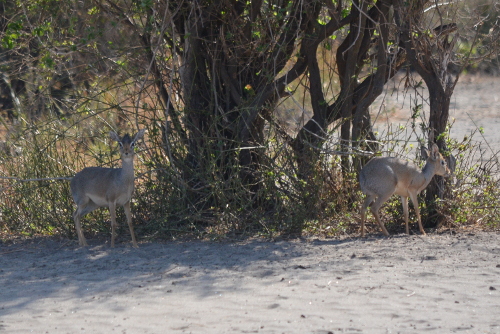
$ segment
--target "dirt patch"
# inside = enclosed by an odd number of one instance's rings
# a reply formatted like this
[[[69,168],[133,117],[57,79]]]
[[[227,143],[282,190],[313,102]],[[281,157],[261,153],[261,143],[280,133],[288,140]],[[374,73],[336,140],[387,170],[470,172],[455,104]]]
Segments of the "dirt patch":
[[[304,240],[269,242],[255,240],[232,244],[203,242],[141,243],[139,249],[131,248],[128,243],[119,244],[117,248],[90,242],[90,248],[79,248],[76,241],[60,241],[44,238],[0,246],[0,331],[11,333],[235,333],[327,333],[444,332],[500,333],[500,233],[480,233],[471,234],[449,234],[422,236],[395,236],[391,238]]]

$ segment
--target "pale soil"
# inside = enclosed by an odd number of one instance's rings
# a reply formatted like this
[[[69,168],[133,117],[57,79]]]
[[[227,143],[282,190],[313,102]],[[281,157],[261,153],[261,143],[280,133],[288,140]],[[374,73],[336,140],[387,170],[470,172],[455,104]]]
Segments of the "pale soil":
[[[131,249],[128,235],[122,235],[116,249],[109,249],[109,240],[89,240],[90,248],[78,248],[76,240],[59,240],[44,238],[0,244],[0,332],[11,333],[423,333],[500,333],[500,232],[454,233],[405,236],[399,235],[388,239],[378,237],[378,231],[365,240],[354,238],[268,242],[256,240],[232,243],[190,242],[142,242],[139,249]],[[469,77],[456,87],[451,114],[456,120],[451,134],[460,137],[480,126],[484,127],[484,135],[494,149],[499,149],[500,79]],[[390,124],[405,120],[410,112],[409,102],[402,106],[394,98],[385,100],[386,107],[395,111]],[[382,117],[377,126],[385,124]]]
[[[479,232],[472,234],[448,234],[421,236],[398,235],[391,238],[304,240],[269,242],[254,240],[238,243],[186,242],[143,243],[135,250],[125,241],[113,249],[93,241],[88,249],[78,248],[75,241],[58,241],[45,238],[0,246],[0,332],[13,333],[423,333],[500,333],[500,233]]]

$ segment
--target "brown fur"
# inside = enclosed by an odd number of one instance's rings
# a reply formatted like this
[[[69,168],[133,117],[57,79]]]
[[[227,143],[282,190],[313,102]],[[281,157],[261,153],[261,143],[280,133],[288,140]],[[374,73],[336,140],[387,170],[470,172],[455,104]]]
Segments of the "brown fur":
[[[120,145],[120,150],[122,162],[122,168],[114,168],[92,167],[85,168],[74,176],[70,185],[73,198],[77,205],[77,209],[73,216],[80,246],[87,246],[86,241],[81,228],[81,218],[86,214],[94,210],[99,207],[108,207],[110,212],[112,231],[111,247],[114,247],[116,220],[116,206],[123,206],[124,208],[134,247],[138,247],[133,229],[130,206],[130,202],[134,189],[134,147],[136,142],[143,137],[145,131],[143,128],[134,136],[133,141],[128,134],[121,138],[114,132],[109,133],[112,140],[116,140]]]
[[[361,237],[365,236],[364,227],[367,207],[371,206],[371,211],[385,236],[389,234],[380,219],[378,212],[381,206],[394,194],[400,195],[402,201],[407,234],[409,234],[408,217],[408,196],[412,200],[417,216],[420,232],[425,235],[421,220],[418,203],[417,196],[422,190],[426,188],[434,175],[448,176],[450,171],[444,158],[439,152],[438,145],[434,144],[430,153],[426,151],[427,153],[427,163],[421,171],[413,163],[392,157],[376,157],[370,160],[362,169],[359,176],[361,189],[366,197],[361,209]]]

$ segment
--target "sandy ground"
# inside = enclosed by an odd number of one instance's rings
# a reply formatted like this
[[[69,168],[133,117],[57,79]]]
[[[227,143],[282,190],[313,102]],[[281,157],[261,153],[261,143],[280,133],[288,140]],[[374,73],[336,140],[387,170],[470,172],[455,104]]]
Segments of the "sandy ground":
[[[79,248],[75,240],[44,238],[0,244],[0,333],[311,333],[500,333],[500,233],[476,232],[472,234],[462,233],[431,234],[427,236],[395,236],[388,239],[373,234],[366,240],[346,238],[319,240],[306,239],[272,242],[253,240],[237,243],[185,242],[142,242],[139,249],[131,248],[126,235],[121,237],[122,242],[114,249],[109,248],[109,241],[89,240],[90,248]],[[456,119],[451,135],[460,137],[480,126],[484,127],[484,137],[479,136],[477,140],[488,140],[493,150],[500,149],[500,116],[500,79],[468,77],[456,87],[450,115]],[[408,118],[411,103],[408,96],[402,100],[388,88],[384,107],[396,110],[390,119],[391,126]],[[385,121],[382,117],[377,124],[382,127]]]
[[[88,249],[76,247],[76,241],[60,241],[44,238],[0,246],[0,332],[15,333],[391,333],[500,333],[500,233],[479,232],[471,234],[451,233],[422,236],[396,236],[389,238],[305,240],[268,242],[253,240],[237,243],[188,242],[143,243],[136,250],[125,241],[114,249],[94,241]]]

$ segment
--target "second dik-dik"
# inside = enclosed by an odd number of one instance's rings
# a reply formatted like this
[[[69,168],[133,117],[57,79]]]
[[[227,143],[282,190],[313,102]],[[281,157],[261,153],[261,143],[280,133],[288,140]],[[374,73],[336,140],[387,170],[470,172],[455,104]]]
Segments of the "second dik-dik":
[[[359,178],[361,189],[366,197],[361,209],[361,237],[365,236],[364,228],[367,208],[371,205],[371,211],[385,236],[390,235],[381,220],[378,212],[380,208],[394,193],[401,197],[406,227],[406,233],[409,234],[408,218],[408,197],[411,198],[417,216],[420,233],[425,234],[421,221],[417,196],[421,191],[427,187],[434,175],[449,176],[450,172],[446,161],[440,153],[437,145],[433,144],[430,152],[423,150],[423,156],[426,160],[426,163],[422,170],[410,162],[392,157],[376,157],[370,160],[363,168],[360,173]]]
[[[88,246],[81,228],[81,218],[88,213],[100,207],[108,207],[110,212],[111,220],[111,247],[114,247],[115,242],[116,214],[116,206],[123,206],[130,231],[132,242],[134,247],[138,247],[133,229],[130,205],[131,198],[134,190],[134,158],[135,154],[134,149],[135,145],[144,135],[145,129],[142,129],[132,137],[127,134],[121,138],[114,132],[110,132],[110,137],[119,143],[122,162],[122,168],[88,167],[77,173],[73,178],[70,185],[73,198],[77,205],[77,209],[73,215],[75,226],[79,241],[79,246]]]

